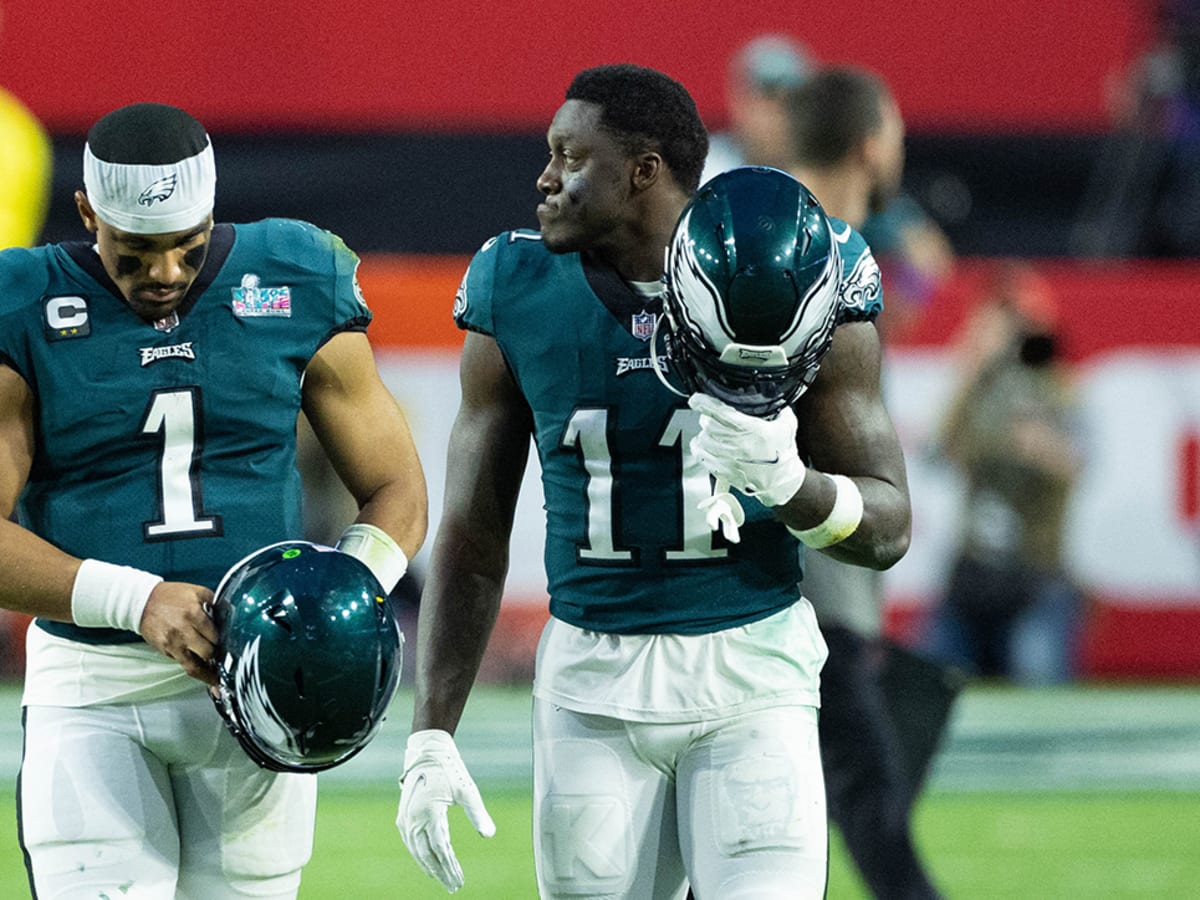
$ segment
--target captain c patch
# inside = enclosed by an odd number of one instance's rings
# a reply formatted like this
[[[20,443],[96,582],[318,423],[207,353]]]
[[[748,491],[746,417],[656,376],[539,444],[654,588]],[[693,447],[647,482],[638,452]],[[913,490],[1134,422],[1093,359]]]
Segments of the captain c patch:
[[[48,341],[56,341],[89,336],[90,332],[90,324],[87,303],[83,297],[75,295],[43,297],[44,331]]]

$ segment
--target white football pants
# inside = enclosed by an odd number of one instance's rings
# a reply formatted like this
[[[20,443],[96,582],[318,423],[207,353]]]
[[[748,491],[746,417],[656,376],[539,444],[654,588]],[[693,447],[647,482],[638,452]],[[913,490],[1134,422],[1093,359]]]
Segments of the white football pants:
[[[689,879],[698,900],[799,900],[823,897],[826,887],[828,842],[824,788],[817,736],[817,709],[806,706],[788,706],[686,725],[642,723],[574,712],[534,699],[534,846],[540,897],[604,900],[675,900],[684,896]]]
[[[251,761],[226,729],[199,682],[195,693],[143,703],[77,708],[30,706],[25,711],[25,741],[18,790],[21,841],[39,900],[109,897],[124,900],[223,900],[227,898],[295,898],[302,868],[311,855],[316,799],[316,776],[267,772]]]

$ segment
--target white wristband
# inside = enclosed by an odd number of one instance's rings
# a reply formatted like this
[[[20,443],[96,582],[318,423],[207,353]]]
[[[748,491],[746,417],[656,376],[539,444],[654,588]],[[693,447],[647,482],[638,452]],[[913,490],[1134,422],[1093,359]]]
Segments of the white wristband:
[[[408,559],[401,547],[382,528],[366,523],[353,523],[344,532],[334,548],[362,561],[381,584],[385,593],[390,593],[407,571]]]
[[[112,564],[94,559],[84,559],[74,580],[71,599],[72,615],[75,624],[85,627],[107,627],[127,630],[140,634],[140,623],[147,602],[156,585],[164,580],[159,576],[133,567]]]
[[[857,484],[845,475],[829,475],[835,484],[836,492],[834,505],[825,520],[815,527],[804,530],[793,529],[789,526],[788,530],[807,546],[816,549],[821,549],[843,541],[855,532],[861,521],[864,509],[863,498]]]

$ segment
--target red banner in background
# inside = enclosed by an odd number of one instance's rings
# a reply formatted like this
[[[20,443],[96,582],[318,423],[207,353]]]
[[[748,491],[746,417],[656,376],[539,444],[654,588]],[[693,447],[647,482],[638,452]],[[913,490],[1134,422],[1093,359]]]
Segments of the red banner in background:
[[[1152,5],[1144,0],[1008,0],[1004,3],[949,3],[944,0],[874,0],[817,7],[766,0],[663,2],[651,6],[602,1],[568,13],[526,0],[486,4],[457,0],[421,1],[400,6],[383,0],[188,4],[158,0],[111,0],[86,12],[27,0],[7,0],[0,25],[0,83],[21,98],[57,133],[83,133],[97,117],[124,103],[147,100],[176,103],[195,113],[212,130],[466,130],[470,131],[543,130],[575,71],[599,63],[632,61],[662,69],[687,84],[711,128],[723,122],[725,65],[735,47],[763,31],[788,32],[809,46],[820,61],[868,65],[889,80],[912,130],[953,132],[1098,131],[1108,127],[1104,86],[1112,73],[1125,69],[1150,36]]]
[[[1194,313],[1200,301],[1200,264],[1194,261],[1163,260],[1115,261],[1040,260],[1013,261],[978,259],[959,259],[954,274],[932,298],[904,339],[906,345],[937,344],[949,339],[961,325],[975,299],[983,295],[990,280],[1004,268],[1013,264],[1029,270],[1040,282],[1055,311],[1065,354],[1075,362],[1114,348],[1180,346],[1200,347],[1200,316]]]

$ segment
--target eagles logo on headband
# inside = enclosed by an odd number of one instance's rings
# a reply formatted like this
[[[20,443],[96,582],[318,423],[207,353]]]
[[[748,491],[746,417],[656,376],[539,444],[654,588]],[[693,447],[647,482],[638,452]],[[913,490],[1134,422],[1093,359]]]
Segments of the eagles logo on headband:
[[[84,152],[84,182],[89,203],[100,218],[113,227],[135,234],[160,234],[192,228],[205,220],[214,208],[216,173],[211,141],[201,124],[185,111],[166,104],[142,103],[120,108],[99,120],[89,133]]]

